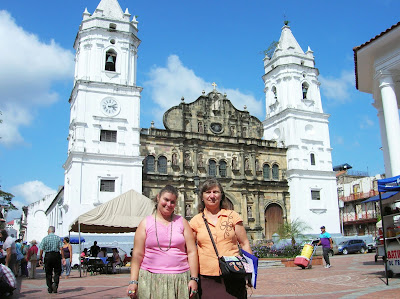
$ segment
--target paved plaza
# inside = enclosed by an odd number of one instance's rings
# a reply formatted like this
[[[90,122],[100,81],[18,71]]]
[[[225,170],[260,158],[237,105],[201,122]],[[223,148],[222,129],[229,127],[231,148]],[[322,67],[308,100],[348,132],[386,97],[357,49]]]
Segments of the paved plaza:
[[[400,298],[400,276],[389,279],[389,286],[385,285],[384,272],[384,266],[382,261],[374,262],[374,253],[367,254],[353,254],[345,256],[334,256],[331,261],[332,265],[331,269],[326,269],[322,266],[315,266],[311,269],[275,267],[260,269],[257,285],[257,289],[249,290],[249,298],[286,298],[301,297],[309,299],[314,298],[377,298],[381,299],[388,298]],[[61,279],[58,294],[48,294],[43,271],[40,269],[37,279],[18,278],[19,287],[11,298],[127,298],[125,294],[127,284],[129,280],[129,268],[123,268],[121,273],[112,275],[90,275],[79,277],[79,271],[73,270],[70,279]]]

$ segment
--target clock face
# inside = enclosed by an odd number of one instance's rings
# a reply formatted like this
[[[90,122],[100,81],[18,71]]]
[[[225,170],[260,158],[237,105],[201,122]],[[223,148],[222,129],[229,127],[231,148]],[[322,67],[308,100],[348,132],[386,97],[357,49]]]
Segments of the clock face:
[[[111,98],[106,98],[101,101],[101,108],[103,113],[108,116],[114,116],[119,113],[120,109],[120,107],[118,103],[115,99]]]

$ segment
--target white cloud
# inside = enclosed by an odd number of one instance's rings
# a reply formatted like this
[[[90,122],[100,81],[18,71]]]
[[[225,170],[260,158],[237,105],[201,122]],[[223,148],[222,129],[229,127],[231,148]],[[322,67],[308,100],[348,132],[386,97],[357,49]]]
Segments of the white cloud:
[[[47,186],[43,182],[35,180],[37,181],[31,181],[15,186],[11,188],[11,193],[19,200],[13,202],[17,207],[21,207],[25,205],[28,205],[32,203],[42,199],[47,195],[51,194],[55,194],[57,191]]]
[[[330,77],[326,78],[320,74],[319,79],[321,83],[321,91],[325,98],[329,99],[332,102],[340,103],[344,103],[350,100],[350,92],[352,88],[354,88],[355,81],[354,76],[354,72],[350,71],[342,71],[342,75],[338,78],[334,78]]]
[[[341,136],[336,136],[335,139],[335,143],[339,145],[343,145],[344,143],[344,138]]]
[[[362,129],[366,129],[374,126],[374,121],[369,118],[369,117],[365,115],[360,122],[359,127]]]
[[[58,94],[51,90],[52,84],[59,80],[69,79],[73,76],[74,66],[74,55],[69,51],[62,48],[53,41],[48,44],[41,42],[37,36],[27,32],[22,28],[16,25],[15,21],[8,12],[4,11],[0,11],[0,40],[7,41],[7,45],[3,44],[0,48],[0,63],[2,70],[0,73],[0,111],[2,111],[2,117],[3,122],[0,126],[0,143],[9,146],[23,143],[24,139],[20,132],[21,127],[30,125],[41,107],[49,106],[58,100]]]
[[[149,74],[150,79],[143,84],[149,88],[153,101],[157,103],[159,107],[153,108],[153,114],[158,119],[162,119],[163,113],[174,105],[178,105],[183,95],[186,103],[196,100],[201,95],[202,89],[209,93],[212,88],[211,82],[207,82],[203,79],[197,76],[194,71],[183,65],[178,56],[174,55],[170,55],[167,60],[167,65],[164,67],[157,66],[152,69]],[[253,95],[243,93],[237,89],[231,89],[218,86],[217,90],[222,93],[226,93],[228,98],[237,109],[242,110],[245,104],[251,114],[262,118],[263,112],[262,102],[255,99]]]

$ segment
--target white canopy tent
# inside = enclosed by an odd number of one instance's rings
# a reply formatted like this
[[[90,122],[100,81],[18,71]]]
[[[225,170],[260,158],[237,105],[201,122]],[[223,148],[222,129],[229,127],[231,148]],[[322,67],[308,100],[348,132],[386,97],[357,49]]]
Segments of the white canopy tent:
[[[152,213],[154,208],[154,202],[145,196],[133,190],[130,190],[117,197],[81,215],[70,225],[69,230],[71,232],[79,232],[79,240],[81,232],[86,233],[118,233],[135,232],[141,220]],[[79,263],[80,277],[81,275],[81,262],[79,258]],[[79,250],[81,251],[81,244],[79,241]]]
[[[135,232],[137,227],[142,219],[153,212],[154,202],[145,196],[133,190],[130,190],[125,193],[79,216],[69,227],[69,231],[88,233],[112,233]]]

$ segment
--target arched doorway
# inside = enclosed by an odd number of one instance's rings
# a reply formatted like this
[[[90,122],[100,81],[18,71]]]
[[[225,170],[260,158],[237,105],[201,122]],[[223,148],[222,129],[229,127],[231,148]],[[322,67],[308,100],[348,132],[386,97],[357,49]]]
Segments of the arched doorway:
[[[265,238],[268,240],[272,239],[272,235],[277,232],[279,226],[283,224],[283,211],[281,207],[277,204],[271,204],[266,208],[265,215]]]

